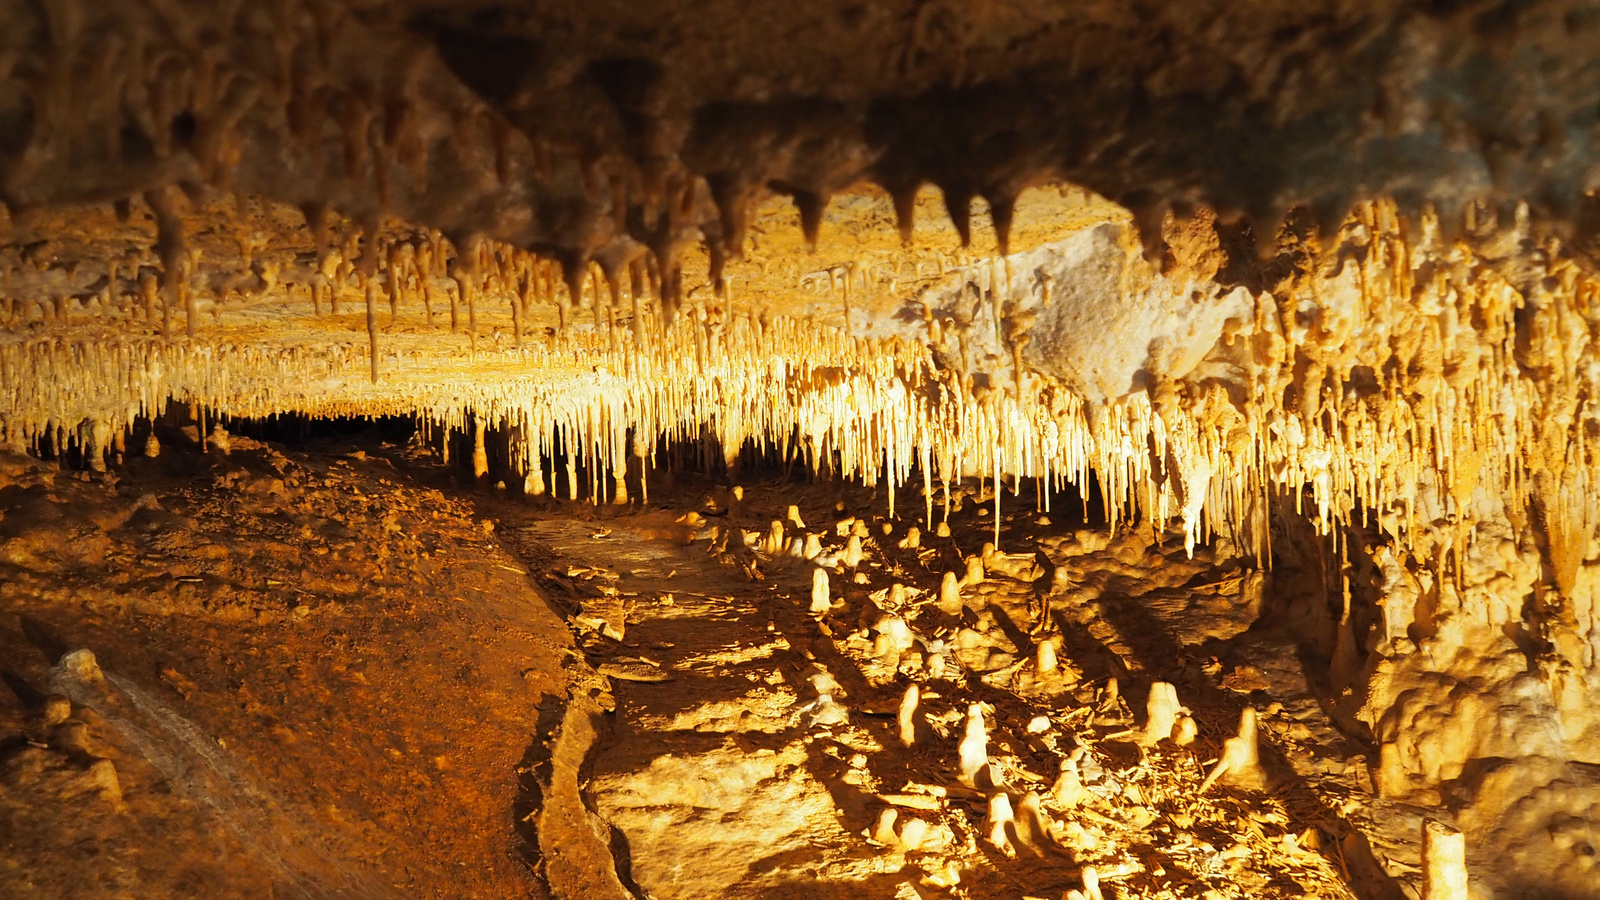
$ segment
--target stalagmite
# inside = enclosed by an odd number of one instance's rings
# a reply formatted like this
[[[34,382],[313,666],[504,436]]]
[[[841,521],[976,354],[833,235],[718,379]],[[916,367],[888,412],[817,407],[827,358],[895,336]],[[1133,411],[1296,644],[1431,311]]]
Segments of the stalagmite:
[[[1434,819],[1425,819],[1422,828],[1422,900],[1467,900],[1470,896],[1467,869],[1465,863],[1465,846],[1463,833]]]
[[[1179,717],[1184,711],[1178,699],[1175,687],[1169,683],[1157,681],[1151,685],[1147,706],[1147,722],[1139,735],[1139,743],[1146,746],[1153,746],[1172,737]]]
[[[614,461],[612,471],[612,481],[614,488],[612,504],[618,506],[627,506],[630,502],[627,485],[626,455],[618,455]]]
[[[913,590],[903,584],[896,582],[889,587],[886,600],[890,609],[900,610],[905,608],[910,602]]]
[[[1098,870],[1092,866],[1085,866],[1082,873],[1085,900],[1104,900]]]
[[[907,688],[900,706],[898,716],[899,737],[902,745],[909,747],[915,745],[921,720],[919,708],[920,698],[920,688],[913,682]]]
[[[975,586],[983,583],[986,577],[985,567],[980,556],[974,555],[966,558],[966,574],[962,581],[963,586]]]
[[[1098,708],[1105,712],[1113,712],[1118,709],[1120,697],[1120,684],[1118,679],[1114,677],[1108,679],[1100,694]]]
[[[829,577],[826,569],[819,567],[813,569],[811,595],[810,612],[814,615],[822,615],[827,613],[831,607],[829,584]]]
[[[908,527],[906,536],[898,543],[899,549],[914,550],[921,548],[921,534],[920,529],[915,526]]]
[[[1210,773],[1200,787],[1201,793],[1217,782],[1244,790],[1259,790],[1266,785],[1266,774],[1260,764],[1257,742],[1257,725],[1255,709],[1247,706],[1241,714],[1238,734],[1225,740],[1221,756]]]
[[[161,444],[153,429],[146,438],[143,450],[143,455],[147,458],[153,459],[159,457],[161,450]]]
[[[1040,856],[1045,854],[1050,828],[1050,822],[1042,807],[1042,799],[1038,793],[1029,791],[1020,798],[1015,810],[1014,825],[1017,836],[1017,844],[1033,855]]]
[[[1058,670],[1058,662],[1055,641],[1049,637],[1036,642],[1035,669],[1039,675],[1052,675]]]
[[[895,828],[899,815],[899,811],[893,807],[887,807],[881,811],[869,833],[872,840],[885,846],[897,846],[899,839]]]
[[[948,615],[959,616],[963,610],[964,606],[960,591],[960,581],[954,572],[947,572],[942,575],[937,604],[940,611]]]
[[[935,826],[920,818],[912,817],[905,820],[900,826],[897,836],[899,847],[907,852],[930,852],[945,849],[951,842],[952,836],[947,825]]]
[[[808,560],[814,560],[821,555],[823,551],[820,535],[813,533],[805,536],[801,557]]]
[[[996,792],[990,796],[985,823],[988,842],[1010,858],[1017,854],[1008,832],[1014,821],[1014,815],[1009,795],[1004,792]]]
[[[849,568],[859,567],[863,559],[862,541],[860,536],[852,534],[848,541],[840,559],[843,565]]]
[[[86,432],[83,436],[84,453],[85,461],[92,471],[106,472],[106,456],[109,449],[110,437],[110,428],[108,423],[98,419],[91,422],[81,431]]]
[[[1170,738],[1174,744],[1181,747],[1191,746],[1198,739],[1198,724],[1191,715],[1184,713],[1179,716]]]
[[[873,826],[866,833],[875,843],[909,853],[933,851],[944,848],[950,843],[951,835],[948,828],[944,826],[936,827],[919,818],[901,815],[899,810],[889,807],[881,811]]]
[[[1081,748],[1061,761],[1058,776],[1051,789],[1050,796],[1052,804],[1059,809],[1071,809],[1077,807],[1086,797],[1086,791],[1082,782],[1077,762],[1081,756]]]
[[[785,517],[786,521],[794,527],[803,531],[806,527],[805,523],[801,517],[798,506],[794,505],[789,505]]]
[[[806,713],[807,724],[811,727],[830,727],[847,725],[849,717],[847,708],[837,702],[831,694],[823,693],[808,709]]]
[[[959,745],[958,750],[961,783],[970,787],[977,786],[979,773],[988,765],[989,760],[986,728],[983,710],[981,704],[975,703],[969,706],[966,717],[964,729],[964,736]]]
[[[480,419],[475,422],[473,436],[473,443],[474,447],[472,456],[473,476],[475,480],[482,480],[488,475],[488,457],[486,443],[486,423]]]
[[[762,539],[759,548],[765,555],[775,557],[783,553],[787,545],[784,526],[782,522],[773,519],[766,534]]]
[[[901,655],[913,646],[915,638],[910,628],[900,616],[885,616],[876,623],[877,637],[874,644],[874,654],[883,665],[896,666]]]

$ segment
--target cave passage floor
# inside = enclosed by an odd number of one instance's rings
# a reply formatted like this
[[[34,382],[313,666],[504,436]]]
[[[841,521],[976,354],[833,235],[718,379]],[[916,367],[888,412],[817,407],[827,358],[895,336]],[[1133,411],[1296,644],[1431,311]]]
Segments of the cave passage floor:
[[[0,671],[0,824],[12,849],[0,861],[0,897],[380,897],[645,896],[1057,898],[1081,886],[1088,866],[1113,897],[1398,897],[1416,894],[1418,812],[1372,799],[1364,749],[1334,731],[1293,650],[1261,619],[1263,579],[1251,566],[1142,527],[1082,525],[1083,508],[1038,512],[1032,487],[1001,495],[1000,551],[994,551],[993,496],[974,482],[955,488],[947,538],[928,531],[921,494],[902,491],[893,520],[881,490],[752,470],[711,477],[652,469],[649,503],[595,505],[453,486],[451,471],[413,445],[331,441],[302,453],[236,436],[203,454],[192,430],[165,434],[159,458],[131,457],[109,477],[8,456],[0,467]],[[1202,782],[1247,705],[1258,711],[1266,782],[1259,791]],[[1154,681],[1171,682],[1198,728],[1194,743],[1140,742]],[[960,747],[974,703],[985,717],[989,768],[963,784]],[[809,613],[817,563],[829,565],[828,612]],[[910,747],[902,741],[902,703],[911,684],[921,692]],[[939,595],[943,572],[963,574],[959,612]],[[992,797],[1004,796],[1015,818],[995,834]],[[1038,643],[1055,648],[1059,668],[1040,671]]]

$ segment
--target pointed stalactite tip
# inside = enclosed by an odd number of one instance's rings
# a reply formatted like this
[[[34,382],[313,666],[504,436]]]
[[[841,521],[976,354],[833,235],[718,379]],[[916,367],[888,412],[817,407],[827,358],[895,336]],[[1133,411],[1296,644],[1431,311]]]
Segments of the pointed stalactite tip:
[[[974,196],[972,192],[956,188],[945,188],[943,191],[946,208],[952,224],[958,235],[963,249],[971,245],[971,203]]]
[[[999,256],[1006,256],[1010,255],[1010,237],[1015,216],[1016,196],[1008,192],[991,192],[985,196],[991,208],[991,218],[995,232]]]
[[[817,246],[821,224],[828,200],[824,195],[813,191],[798,189],[793,192],[793,199],[798,211],[802,232],[808,251],[814,252]]]

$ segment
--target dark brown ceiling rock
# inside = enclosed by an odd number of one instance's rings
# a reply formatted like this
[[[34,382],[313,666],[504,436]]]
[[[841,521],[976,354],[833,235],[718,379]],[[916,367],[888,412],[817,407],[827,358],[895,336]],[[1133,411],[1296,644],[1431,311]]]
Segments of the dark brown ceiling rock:
[[[770,189],[793,196],[809,229],[830,195],[866,178],[890,190],[904,212],[918,184],[939,185],[963,233],[971,197],[987,198],[1003,236],[1007,209],[1024,186],[1056,178],[1087,186],[1130,207],[1153,245],[1163,212],[1207,205],[1269,237],[1290,207],[1307,206],[1322,228],[1337,226],[1354,199],[1391,195],[1409,215],[1431,202],[1449,227],[1465,204],[1528,201],[1536,218],[1566,233],[1592,218],[1582,207],[1600,180],[1600,12],[1584,1],[1353,4],[1328,2],[876,3],[317,2],[11,3],[1,5],[0,195],[12,209],[127,198],[166,184],[230,189],[367,221],[384,213],[458,237],[482,234],[574,263],[656,252],[670,275],[677,249],[704,236],[721,258],[738,251],[753,202]]]

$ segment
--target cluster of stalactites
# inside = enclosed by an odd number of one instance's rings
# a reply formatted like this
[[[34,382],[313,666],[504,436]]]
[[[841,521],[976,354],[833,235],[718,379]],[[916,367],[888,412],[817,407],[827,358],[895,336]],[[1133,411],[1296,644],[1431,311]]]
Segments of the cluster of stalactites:
[[[291,248],[270,248],[241,236],[236,259],[208,259],[185,235],[186,203],[180,191],[162,189],[147,195],[156,233],[147,253],[102,260],[103,276],[84,275],[78,270],[96,267],[75,262],[61,272],[47,271],[51,263],[18,260],[18,266],[0,272],[0,322],[12,331],[90,326],[158,327],[163,338],[172,338],[180,325],[186,337],[195,338],[207,320],[227,325],[225,314],[265,304],[303,306],[315,316],[339,316],[353,306],[365,311],[372,379],[379,378],[380,332],[399,323],[404,309],[424,329],[442,329],[447,309],[450,333],[468,335],[474,348],[482,332],[478,314],[489,304],[509,314],[513,346],[522,345],[525,321],[537,310],[553,311],[560,327],[590,325],[606,333],[610,350],[618,349],[618,328],[628,329],[637,342],[658,325],[657,316],[675,308],[667,303],[661,270],[647,251],[600,262],[558,262],[495,240],[464,238],[459,247],[439,232],[352,222],[335,229],[332,214],[322,207],[305,209],[314,262],[303,265]],[[226,289],[215,289],[201,275],[203,265],[229,273]],[[253,234],[246,224],[240,234]]]
[[[1125,517],[1144,507],[1164,516],[1178,509],[1169,490],[1150,483],[1148,454],[1125,452],[1152,419],[1144,402],[1099,411],[1093,425],[1076,399],[1060,392],[1048,400],[998,392],[976,401],[934,365],[925,347],[906,341],[857,339],[833,328],[783,317],[725,317],[699,310],[645,336],[572,329],[525,342],[522,348],[479,354],[486,364],[438,380],[424,351],[385,357],[390,374],[376,387],[361,376],[365,348],[349,343],[296,347],[220,346],[129,337],[89,343],[48,340],[0,346],[0,368],[6,375],[4,438],[15,445],[111,451],[106,434],[122,433],[175,398],[233,417],[256,418],[291,411],[330,416],[413,415],[439,431],[474,431],[480,423],[507,432],[520,470],[538,473],[559,455],[580,456],[595,473],[623,473],[631,456],[649,455],[659,440],[698,441],[709,431],[730,456],[748,445],[829,473],[852,475],[884,490],[889,504],[920,474],[923,514],[931,521],[949,510],[936,485],[964,477],[1039,479],[1053,486],[1087,484],[1090,471],[1097,471],[1109,506]]]
[[[1221,532],[1263,560],[1270,556],[1269,509],[1287,501],[1334,534],[1338,523],[1369,518],[1402,543],[1455,525],[1463,538],[1443,552],[1459,554],[1484,516],[1532,517],[1546,531],[1558,582],[1569,584],[1595,530],[1593,430],[1600,375],[1589,335],[1600,287],[1575,265],[1550,253],[1546,271],[1516,287],[1484,265],[1467,244],[1447,242],[1428,227],[1408,241],[1390,207],[1366,206],[1302,277],[1256,297],[1254,322],[1242,323],[1215,350],[1231,359],[1237,382],[1168,380],[1122,400],[1093,407],[1037,378],[975,398],[955,372],[938,367],[926,345],[900,338],[862,339],[814,322],[694,307],[671,323],[620,329],[596,292],[587,303],[607,328],[570,327],[452,362],[449,372],[397,336],[380,386],[356,375],[378,354],[354,344],[269,348],[126,337],[94,343],[42,338],[0,346],[6,438],[19,445],[44,439],[105,448],[105,438],[175,397],[245,418],[290,410],[325,415],[412,414],[445,431],[483,424],[513,432],[516,462],[525,473],[540,472],[560,454],[581,456],[592,471],[616,476],[664,439],[694,441],[709,431],[730,455],[747,445],[881,487],[891,507],[910,486],[929,521],[946,513],[937,488],[952,479],[977,476],[999,487],[1022,478],[1086,487],[1093,471],[1113,521],[1181,519],[1192,543]],[[528,257],[479,243],[463,269],[472,272],[462,295],[518,300],[556,289],[551,271]],[[437,281],[437,244],[393,244],[383,258],[393,285]]]

